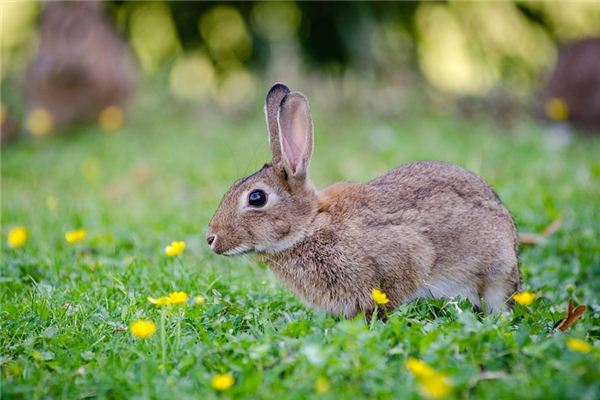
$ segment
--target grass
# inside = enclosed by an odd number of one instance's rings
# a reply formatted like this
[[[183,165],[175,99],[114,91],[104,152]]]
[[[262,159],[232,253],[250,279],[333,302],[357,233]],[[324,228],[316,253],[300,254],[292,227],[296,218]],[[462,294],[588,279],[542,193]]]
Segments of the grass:
[[[538,296],[532,304],[501,315],[475,315],[465,301],[419,301],[404,306],[371,327],[362,319],[338,320],[307,308],[276,281],[270,271],[249,257],[227,258],[210,254],[202,234],[222,194],[235,179],[260,167],[268,158],[266,131],[258,103],[252,116],[237,120],[224,113],[200,114],[148,101],[119,134],[104,134],[96,127],[84,127],[60,136],[30,139],[2,148],[2,240],[0,357],[2,398],[309,398],[419,398],[420,382],[405,367],[409,357],[423,360],[452,383],[450,398],[560,398],[597,399],[600,395],[600,202],[600,140],[580,137],[563,148],[549,145],[544,126],[526,120],[505,132],[484,121],[464,121],[448,115],[416,113],[392,120],[358,115],[315,115],[316,141],[313,175],[318,187],[339,180],[368,180],[400,164],[421,158],[452,161],[478,172],[493,185],[515,217],[519,230],[537,232],[561,214],[565,216],[563,227],[542,246],[522,248],[521,262],[524,287]],[[161,310],[146,300],[174,291],[206,297],[203,305],[188,304],[165,309],[165,343],[161,344],[160,326],[155,335],[143,341],[129,333],[129,324],[141,318],[161,323]],[[553,330],[570,297],[590,308],[566,334]],[[30,235],[25,247],[11,250],[4,244],[10,227],[24,224]],[[210,386],[211,378],[220,373],[232,373],[236,384],[220,394]],[[178,259],[165,256],[164,246],[174,240],[184,240],[188,247]],[[565,344],[569,336],[594,344],[590,353],[571,352]],[[83,227],[89,232],[86,240],[72,245],[65,241],[65,231]],[[45,202],[50,195],[58,200],[56,209],[48,209]]]

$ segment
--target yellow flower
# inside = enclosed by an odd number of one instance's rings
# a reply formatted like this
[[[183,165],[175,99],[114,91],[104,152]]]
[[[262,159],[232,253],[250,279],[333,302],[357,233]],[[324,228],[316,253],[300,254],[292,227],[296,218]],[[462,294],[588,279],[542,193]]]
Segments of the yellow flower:
[[[547,117],[554,121],[559,121],[557,122],[563,121],[567,119],[569,115],[569,108],[567,104],[563,99],[559,98],[552,98],[547,100],[544,106]]]
[[[592,345],[587,342],[573,338],[568,338],[567,341],[567,346],[571,351],[583,353],[589,353],[592,349]]]
[[[440,399],[446,397],[450,394],[452,390],[452,386],[445,375],[436,372],[431,376],[423,378],[418,381],[419,389],[422,395],[428,398],[433,399]]]
[[[68,242],[72,244],[76,243],[85,239],[87,235],[87,231],[84,229],[79,229],[77,230],[69,231],[65,233],[65,237],[67,241]]]
[[[234,379],[232,375],[227,373],[225,374],[221,374],[217,375],[212,378],[211,383],[212,387],[217,390],[222,391],[229,389],[234,383]]]
[[[169,304],[173,304],[175,305],[185,303],[188,299],[188,295],[184,292],[173,292],[169,294],[168,298]]]
[[[382,305],[386,304],[390,301],[389,300],[386,294],[374,288],[373,290],[372,288],[372,297],[376,303]]]
[[[314,389],[317,394],[322,394],[326,393],[330,391],[330,383],[328,379],[324,377],[318,377],[315,382]]]
[[[165,305],[170,304],[169,298],[165,296],[162,296],[158,298],[149,297],[147,298],[149,302],[158,306],[162,306]]]
[[[174,241],[169,245],[165,246],[165,251],[166,255],[171,256],[176,256],[180,254],[184,251],[185,247],[185,242],[181,241]]]
[[[205,298],[202,296],[196,296],[194,299],[194,303],[198,305],[204,304],[205,302]]]
[[[108,132],[117,130],[122,126],[124,118],[122,109],[117,106],[113,105],[107,107],[103,109],[99,116],[98,121],[102,129]]]
[[[156,329],[156,325],[153,322],[145,320],[138,320],[131,324],[130,328],[132,333],[139,338],[144,339],[153,335]]]
[[[407,369],[418,379],[419,390],[423,396],[434,399],[439,399],[447,396],[452,391],[452,386],[447,377],[443,374],[436,371],[427,364],[421,360],[413,358],[409,358],[406,363]]]
[[[25,227],[21,226],[17,226],[10,230],[8,235],[7,242],[9,247],[14,248],[22,247],[26,242],[28,237],[28,233]]]
[[[513,295],[513,299],[519,304],[526,306],[530,305],[536,297],[536,295],[527,291],[526,291]]]
[[[54,124],[54,120],[52,114],[47,110],[42,108],[38,108],[32,110],[27,116],[25,124],[30,132],[35,135],[44,135],[50,132],[53,128]]]
[[[434,375],[435,371],[427,364],[423,361],[418,359],[413,358],[409,358],[406,363],[407,369],[417,377],[428,377]]]

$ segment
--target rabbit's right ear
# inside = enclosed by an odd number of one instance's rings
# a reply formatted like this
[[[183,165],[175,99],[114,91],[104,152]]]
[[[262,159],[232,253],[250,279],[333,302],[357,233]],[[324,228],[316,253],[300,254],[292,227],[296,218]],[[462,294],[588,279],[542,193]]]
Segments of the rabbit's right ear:
[[[275,83],[268,92],[265,104],[265,114],[269,136],[269,142],[272,154],[272,164],[278,164],[281,160],[281,149],[279,128],[278,121],[278,116],[280,105],[283,99],[290,91],[286,85],[282,83]]]
[[[283,165],[287,172],[290,176],[302,179],[306,178],[310,165],[313,148],[313,126],[308,101],[302,93],[298,92],[292,92],[285,96],[280,107],[278,117],[279,131]]]

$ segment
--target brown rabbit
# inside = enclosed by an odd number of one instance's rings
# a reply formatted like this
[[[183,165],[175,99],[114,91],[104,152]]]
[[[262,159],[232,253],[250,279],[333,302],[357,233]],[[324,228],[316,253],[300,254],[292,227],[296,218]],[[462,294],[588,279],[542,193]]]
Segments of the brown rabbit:
[[[40,29],[40,44],[36,55],[27,68],[24,79],[24,89],[30,108],[44,108],[52,115],[54,124],[65,125],[83,122],[95,121],[103,109],[108,106],[126,107],[136,88],[137,76],[137,65],[126,43],[118,34],[103,11],[103,3],[98,1],[50,1],[44,4]]]
[[[449,297],[460,295],[489,312],[509,307],[511,294],[519,289],[519,272],[517,262],[518,241],[516,229],[510,214],[490,187],[478,176],[457,166],[439,162],[416,162],[398,168],[368,183],[338,183],[321,190],[315,189],[308,175],[313,147],[313,127],[307,99],[300,92],[291,92],[284,84],[274,84],[267,96],[265,110],[273,159],[257,172],[236,182],[225,195],[208,227],[207,242],[217,254],[230,255],[253,252],[268,263],[277,276],[308,303],[331,314],[352,317],[361,312],[372,313],[374,302],[370,295],[374,287],[388,294],[390,309],[416,298]]]

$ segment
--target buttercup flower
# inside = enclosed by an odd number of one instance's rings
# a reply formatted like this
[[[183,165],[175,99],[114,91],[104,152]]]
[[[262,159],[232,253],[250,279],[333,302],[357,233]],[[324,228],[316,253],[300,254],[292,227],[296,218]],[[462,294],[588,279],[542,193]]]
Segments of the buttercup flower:
[[[229,389],[234,383],[234,379],[232,375],[227,373],[225,374],[221,374],[217,375],[212,378],[211,383],[212,387],[217,390],[222,391]]]
[[[407,369],[417,377],[426,377],[434,375],[435,371],[427,364],[421,360],[414,358],[409,358],[406,363]]]
[[[176,256],[180,254],[184,251],[185,247],[185,242],[181,241],[173,241],[171,244],[166,246],[165,249],[165,254],[168,256]]]
[[[84,229],[79,229],[77,230],[69,231],[65,233],[65,237],[67,241],[68,242],[72,244],[79,242],[85,239],[87,235],[87,231]]]
[[[452,390],[452,386],[444,374],[436,373],[429,377],[421,379],[418,383],[420,392],[426,397],[433,399],[440,399],[445,397],[449,395]]]
[[[8,235],[7,242],[9,247],[14,248],[22,247],[26,242],[28,237],[28,233],[25,227],[21,226],[17,226],[10,230]]]
[[[153,335],[156,330],[156,326],[153,322],[145,320],[138,320],[131,324],[130,329],[133,334],[139,338],[144,339]]]
[[[372,297],[376,303],[382,305],[386,304],[390,301],[389,300],[386,294],[374,288],[372,291]]]
[[[445,375],[436,371],[423,361],[413,358],[409,358],[406,363],[407,368],[417,379],[419,387],[419,390],[423,396],[433,399],[439,399],[448,396],[452,390],[452,385]]]
[[[194,299],[194,303],[198,305],[204,304],[205,302],[205,298],[202,296],[196,296]]]
[[[587,342],[578,339],[572,338],[568,338],[566,343],[568,348],[572,351],[576,352],[585,353],[589,353],[592,349],[592,345]]]
[[[155,298],[148,296],[148,301],[158,306],[162,306],[165,305],[170,304],[169,298],[165,296],[162,296],[158,298]]]
[[[526,306],[530,305],[536,297],[536,295],[527,291],[522,292],[517,294],[514,294],[513,297],[514,301],[518,303],[519,304]]]
[[[173,305],[181,304],[185,303],[188,299],[188,295],[184,292],[173,292],[168,295],[169,304],[175,304]]]

